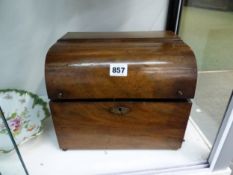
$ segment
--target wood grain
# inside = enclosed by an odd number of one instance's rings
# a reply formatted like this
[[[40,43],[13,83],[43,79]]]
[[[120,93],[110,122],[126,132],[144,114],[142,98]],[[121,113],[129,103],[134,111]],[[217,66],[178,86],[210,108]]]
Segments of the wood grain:
[[[173,40],[179,39],[177,35],[174,35],[174,33],[170,31],[149,31],[145,32],[69,32],[67,33],[57,41],[67,41],[69,42],[73,40],[79,40],[79,42],[81,41],[86,42],[91,41],[89,42],[97,41],[101,41],[105,40],[105,42],[110,41],[111,43],[114,39],[114,42],[120,42],[124,41],[128,42],[130,41],[134,41],[134,42],[138,40],[139,42],[148,41],[152,41],[160,39],[175,39]],[[143,41],[142,39],[143,37]]]
[[[190,48],[175,35],[170,32],[153,32],[151,33],[114,33],[101,34],[95,33],[83,33],[69,34],[52,46],[48,52],[46,59],[45,73],[46,77],[46,84],[49,98],[54,99],[80,99],[123,98],[180,99],[193,98],[195,91],[197,72],[196,63],[194,55]],[[109,67],[111,63],[128,63],[128,77],[113,77],[109,76]]]
[[[187,99],[194,97],[197,75],[197,70],[195,57],[191,49],[177,36],[170,32],[121,32],[119,33],[69,33],[57,41],[49,50],[46,57],[45,72],[46,84],[48,95],[51,100],[50,105],[54,124],[59,144],[62,149],[177,149],[181,146],[190,112],[191,106]],[[110,63],[126,63],[128,66],[128,75],[125,77],[113,77],[109,75]]]
[[[177,149],[181,146],[188,119],[191,106],[191,103],[185,102],[72,102],[74,103],[66,102],[51,102],[50,105],[53,116],[53,120],[59,144],[62,149]],[[117,107],[126,108],[129,110],[121,114],[113,111],[112,109]]]

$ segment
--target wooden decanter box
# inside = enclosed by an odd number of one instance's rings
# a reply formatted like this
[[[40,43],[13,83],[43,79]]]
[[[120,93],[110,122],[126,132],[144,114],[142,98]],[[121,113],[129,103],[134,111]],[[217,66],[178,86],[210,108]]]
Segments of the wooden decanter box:
[[[191,108],[191,103],[190,99],[194,97],[197,75],[197,70],[195,57],[190,47],[183,42],[178,36],[171,32],[130,32],[108,33],[68,33],[56,42],[49,50],[46,57],[45,72],[47,92],[51,101],[50,106],[55,129],[60,148],[65,149],[176,149],[180,148],[183,140]]]

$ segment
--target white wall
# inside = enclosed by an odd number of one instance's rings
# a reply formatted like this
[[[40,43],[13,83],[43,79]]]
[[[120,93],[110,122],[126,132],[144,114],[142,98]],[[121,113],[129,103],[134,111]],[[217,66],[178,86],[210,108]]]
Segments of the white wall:
[[[13,0],[0,0],[0,84],[0,88],[15,88],[28,90],[41,95],[46,95],[46,91],[44,79],[44,65],[46,52],[55,41],[64,34],[69,31],[137,31],[164,30],[166,19],[168,0],[80,0],[21,0],[17,1]]]

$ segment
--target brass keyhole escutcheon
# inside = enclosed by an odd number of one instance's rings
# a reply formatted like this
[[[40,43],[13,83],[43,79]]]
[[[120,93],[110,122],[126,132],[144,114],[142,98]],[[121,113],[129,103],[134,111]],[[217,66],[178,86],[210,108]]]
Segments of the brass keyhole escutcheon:
[[[111,108],[111,112],[115,114],[121,115],[125,114],[129,112],[129,108],[120,106],[115,107]]]

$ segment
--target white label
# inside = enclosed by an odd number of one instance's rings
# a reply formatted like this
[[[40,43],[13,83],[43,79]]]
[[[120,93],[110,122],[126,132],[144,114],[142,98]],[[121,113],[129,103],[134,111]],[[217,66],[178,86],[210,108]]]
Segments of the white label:
[[[114,64],[110,64],[110,76],[127,76],[128,72],[128,65],[123,63],[112,63]]]

